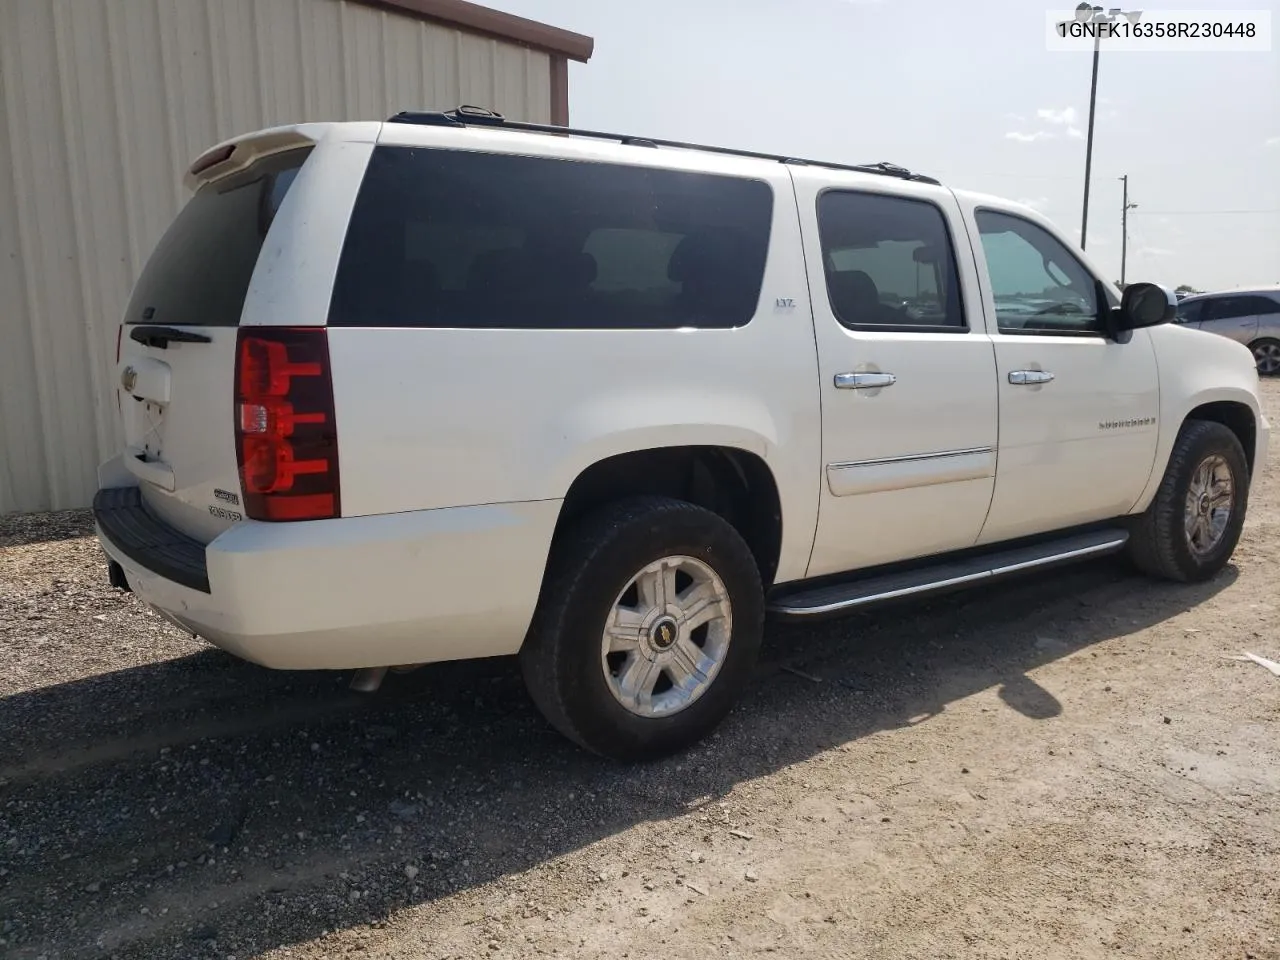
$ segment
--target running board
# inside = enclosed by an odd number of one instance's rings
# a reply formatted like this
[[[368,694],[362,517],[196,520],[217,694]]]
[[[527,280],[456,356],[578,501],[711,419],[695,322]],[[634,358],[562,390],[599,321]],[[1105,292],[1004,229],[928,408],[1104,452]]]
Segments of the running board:
[[[951,561],[942,561],[929,566],[821,586],[778,597],[769,604],[769,613],[776,619],[806,619],[833,616],[896,599],[942,592],[984,581],[1117,552],[1125,548],[1129,532],[1118,528],[1073,535],[1029,546],[1013,548]]]

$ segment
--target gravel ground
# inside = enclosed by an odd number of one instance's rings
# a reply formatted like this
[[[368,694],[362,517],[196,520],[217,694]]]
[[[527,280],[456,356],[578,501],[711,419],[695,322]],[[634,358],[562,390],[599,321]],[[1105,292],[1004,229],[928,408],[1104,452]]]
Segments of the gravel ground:
[[[627,770],[585,757],[548,730],[532,709],[508,660],[442,666],[392,678],[376,697],[348,694],[344,675],[275,673],[244,664],[181,635],[111,587],[84,513],[0,519],[0,934],[0,956],[15,958],[397,958],[558,956],[700,958],[718,955],[910,957],[1191,957],[1280,959],[1280,680],[1255,664],[1228,659],[1244,650],[1280,659],[1280,448],[1258,487],[1236,563],[1211,584],[1183,587],[1146,581],[1113,561],[811,628],[773,628],[751,694],[713,740],[681,758]],[[1273,423],[1280,420],[1280,383],[1265,384]]]

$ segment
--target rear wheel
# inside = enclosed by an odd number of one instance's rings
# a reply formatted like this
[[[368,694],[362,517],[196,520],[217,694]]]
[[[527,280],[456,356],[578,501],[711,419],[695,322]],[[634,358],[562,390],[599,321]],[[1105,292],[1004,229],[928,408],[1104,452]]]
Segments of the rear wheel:
[[[1243,448],[1233,432],[1219,423],[1193,420],[1182,425],[1160,487],[1149,509],[1134,522],[1129,551],[1137,566],[1151,575],[1183,582],[1205,581],[1217,574],[1228,562],[1238,542],[1244,522],[1248,499],[1249,471]]]
[[[649,759],[682,750],[706,736],[727,714],[747,684],[758,653],[763,627],[763,590],[752,552],[735,529],[719,516],[693,504],[647,496],[614,504],[592,515],[562,536],[554,547],[542,598],[520,658],[526,683],[541,712],[562,733],[590,751],[618,760]]]
[[[1280,375],[1280,340],[1265,339],[1254,342],[1251,346],[1259,374],[1265,376],[1273,376]]]

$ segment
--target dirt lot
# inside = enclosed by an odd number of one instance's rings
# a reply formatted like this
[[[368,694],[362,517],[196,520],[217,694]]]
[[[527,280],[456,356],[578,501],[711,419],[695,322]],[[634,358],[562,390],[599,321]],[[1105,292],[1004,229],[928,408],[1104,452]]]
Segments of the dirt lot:
[[[814,628],[774,628],[751,695],[715,739],[686,757],[628,770],[584,757],[547,729],[530,707],[510,662],[450,665],[395,678],[373,699],[346,693],[343,676],[268,673],[184,638],[110,587],[83,513],[0,520],[0,956],[17,958],[506,957],[538,955],[689,958],[715,956],[1280,958],[1280,680],[1254,664],[1226,659],[1245,650],[1280,659],[1280,449],[1254,495],[1236,565],[1211,584],[1188,588],[1144,581],[1116,561]],[[1280,421],[1280,382],[1267,384],[1271,419]]]

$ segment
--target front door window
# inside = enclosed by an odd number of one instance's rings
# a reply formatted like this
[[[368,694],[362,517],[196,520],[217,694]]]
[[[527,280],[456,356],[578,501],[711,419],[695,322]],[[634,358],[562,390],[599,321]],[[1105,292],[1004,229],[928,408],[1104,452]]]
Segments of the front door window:
[[[993,290],[998,330],[1006,334],[1030,334],[1101,335],[1097,285],[1088,271],[1055,237],[1029,220],[1000,212],[979,210],[976,217]]]

